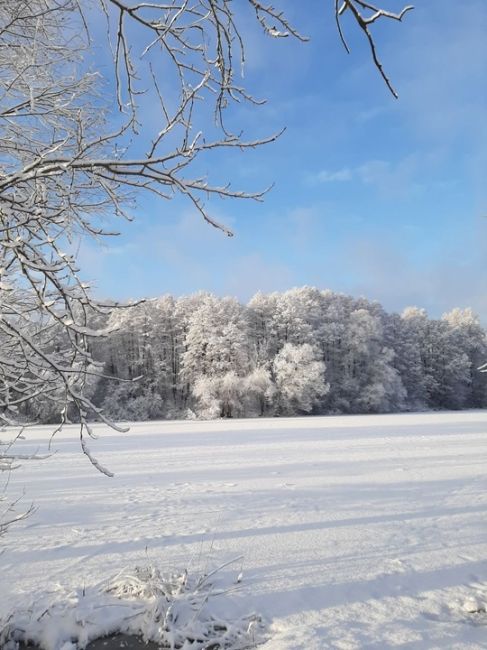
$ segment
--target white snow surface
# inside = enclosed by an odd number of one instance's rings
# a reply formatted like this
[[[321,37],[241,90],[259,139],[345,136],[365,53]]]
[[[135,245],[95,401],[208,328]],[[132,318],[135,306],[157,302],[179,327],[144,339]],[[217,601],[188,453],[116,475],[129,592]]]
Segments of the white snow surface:
[[[0,616],[30,606],[54,602],[60,593],[91,593],[126,567],[153,565],[164,571],[188,571],[190,575],[201,575],[240,555],[243,559],[220,570],[220,581],[239,587],[215,598],[212,613],[233,618],[257,612],[268,624],[263,650],[386,649],[487,648],[487,412],[472,412],[211,421],[134,423],[125,435],[95,424],[99,439],[90,443],[93,454],[116,475],[113,479],[97,473],[80,451],[76,427],[66,427],[53,441],[54,454],[46,460],[25,463],[11,475],[8,493],[12,498],[25,490],[24,506],[33,501],[38,509],[28,519],[11,528],[1,541]],[[35,427],[16,446],[18,453],[46,452],[51,428]]]

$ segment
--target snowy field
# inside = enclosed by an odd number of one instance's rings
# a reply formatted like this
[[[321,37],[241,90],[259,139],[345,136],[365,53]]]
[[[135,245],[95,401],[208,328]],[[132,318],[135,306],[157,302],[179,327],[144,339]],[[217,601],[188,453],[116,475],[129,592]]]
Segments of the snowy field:
[[[487,648],[487,412],[192,422],[135,423],[125,435],[97,426],[101,438],[90,445],[95,456],[116,474],[112,480],[96,472],[81,453],[75,427],[64,430],[54,441],[55,454],[43,461],[28,463],[12,475],[8,493],[13,496],[25,490],[24,505],[34,500],[37,510],[30,518],[11,529],[2,542],[6,548],[0,559],[1,613],[45,596],[59,584],[68,589],[84,588],[109,578],[125,567],[155,564],[165,570],[189,568],[190,573],[202,573],[241,555],[243,559],[219,572],[231,582],[242,570],[244,579],[216,606],[243,614],[258,612],[268,624],[264,650],[382,649]],[[46,451],[50,428],[38,427],[17,447],[20,452]]]

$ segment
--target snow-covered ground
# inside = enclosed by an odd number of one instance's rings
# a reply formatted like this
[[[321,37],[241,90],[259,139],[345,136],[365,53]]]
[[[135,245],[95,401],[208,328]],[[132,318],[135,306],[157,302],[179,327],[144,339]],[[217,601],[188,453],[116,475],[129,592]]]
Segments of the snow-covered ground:
[[[112,480],[96,472],[80,451],[75,427],[64,430],[54,441],[55,454],[45,461],[27,463],[10,477],[9,495],[25,490],[24,504],[35,501],[36,513],[10,530],[2,542],[6,549],[0,559],[0,614],[37,598],[58,583],[69,589],[86,587],[109,578],[125,567],[153,564],[164,570],[187,568],[197,575],[242,554],[244,560],[221,570],[229,576],[244,571],[240,591],[219,598],[223,610],[228,604],[241,614],[257,611],[270,623],[264,650],[427,648],[487,648],[487,636],[487,550],[487,412],[454,413],[194,422],[135,423],[127,435],[96,426],[100,439],[90,445],[95,456],[116,474]],[[50,428],[38,427],[17,448],[22,452],[46,450]]]

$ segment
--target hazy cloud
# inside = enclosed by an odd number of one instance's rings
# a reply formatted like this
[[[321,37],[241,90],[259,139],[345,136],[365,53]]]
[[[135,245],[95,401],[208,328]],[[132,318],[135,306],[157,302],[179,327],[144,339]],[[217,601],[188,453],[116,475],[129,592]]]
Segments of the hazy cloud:
[[[324,170],[320,171],[316,176],[316,180],[320,183],[339,182],[343,182],[352,180],[352,172],[349,168],[344,168],[335,172]]]
[[[365,163],[357,168],[356,173],[361,182],[367,185],[374,186],[382,195],[389,196],[405,196],[417,191],[421,186],[415,181],[419,171],[418,157],[415,155],[410,155],[395,163],[383,160],[372,160]]]
[[[344,168],[336,171],[322,170],[308,179],[314,184],[356,181],[375,188],[384,196],[393,196],[398,197],[417,192],[421,187],[417,180],[423,164],[427,164],[429,156],[424,156],[422,163],[418,155],[414,153],[396,161],[373,159],[353,168]]]

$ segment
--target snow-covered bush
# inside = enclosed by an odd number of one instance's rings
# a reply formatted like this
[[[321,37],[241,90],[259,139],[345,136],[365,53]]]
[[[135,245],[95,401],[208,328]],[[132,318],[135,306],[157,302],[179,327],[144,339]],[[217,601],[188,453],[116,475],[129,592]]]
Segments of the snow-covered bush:
[[[229,615],[228,619],[219,614],[221,607],[215,607],[215,598],[223,596],[231,600],[231,593],[240,585],[241,573],[231,581],[223,578],[221,570],[231,562],[205,575],[191,576],[185,571],[174,574],[162,574],[155,566],[137,567],[132,570],[124,570],[107,582],[70,591],[59,587],[52,593],[39,594],[32,605],[21,611],[13,612],[6,622],[0,622],[0,647],[4,650],[16,650],[19,642],[39,644],[43,650],[83,650],[91,640],[118,633],[140,636],[146,642],[151,641],[172,649],[209,650],[240,650],[253,648],[263,637],[264,627],[261,618],[255,614],[242,617]]]

